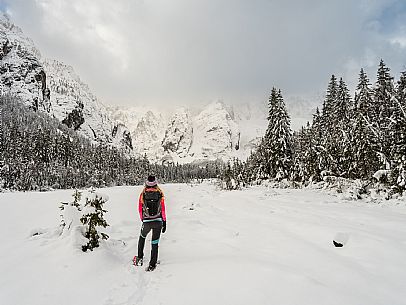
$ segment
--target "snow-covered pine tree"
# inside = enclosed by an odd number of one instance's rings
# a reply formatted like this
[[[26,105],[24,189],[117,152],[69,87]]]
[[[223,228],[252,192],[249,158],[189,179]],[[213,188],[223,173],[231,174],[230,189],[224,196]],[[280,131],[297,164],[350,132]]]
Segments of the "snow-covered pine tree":
[[[377,72],[377,79],[374,92],[375,112],[375,119],[381,128],[383,128],[387,126],[391,111],[391,100],[395,94],[394,81],[393,83],[394,78],[391,76],[389,66],[388,68],[382,59],[381,60]]]
[[[307,176],[308,176],[305,159],[306,152],[309,151],[308,143],[307,138],[309,132],[307,127],[302,127],[300,131],[294,132],[292,139],[294,147],[295,154],[294,155],[293,180],[301,182],[305,181]]]
[[[317,134],[318,130],[317,128],[318,118],[320,114],[318,108],[316,110],[316,114],[314,115],[313,126],[308,122],[306,127],[302,127],[300,131],[296,133],[295,140],[295,179],[302,182],[309,181],[318,181],[320,178],[319,159],[318,161],[319,149],[319,145],[320,139]]]
[[[395,92],[393,78],[390,74],[390,70],[381,59],[377,73],[377,79],[374,91],[373,115],[372,120],[376,123],[378,137],[377,140],[378,152],[380,157],[381,169],[390,170],[391,165],[390,162],[390,156],[391,144],[390,133],[391,117],[393,109],[393,103]]]
[[[339,176],[347,176],[352,157],[350,147],[350,128],[349,124],[350,120],[350,99],[349,91],[345,82],[340,78],[337,90],[337,95],[335,103],[332,106],[332,111],[331,122],[334,127],[332,130],[332,157],[334,161],[332,171]]]
[[[326,151],[323,142],[323,132],[322,119],[318,106],[314,115],[313,116],[313,121],[311,127],[309,136],[310,144],[310,151],[307,153],[306,160],[308,171],[310,176],[307,178],[311,181],[320,181],[322,177],[321,178],[321,173],[323,169],[321,165],[322,164],[321,160],[321,156],[326,155]]]
[[[350,142],[350,146],[352,154],[352,161],[350,165],[348,177],[355,179],[359,178],[364,179],[370,179],[378,167],[379,161],[376,152],[376,126],[374,126],[371,118],[373,117],[373,94],[369,80],[366,74],[362,68],[359,75],[359,81],[356,90],[351,114],[350,123],[351,128],[350,131],[351,137]]]
[[[338,86],[336,76],[332,75],[329,82],[325,99],[323,103],[320,119],[321,140],[320,145],[319,163],[322,170],[322,172],[328,173],[330,174],[334,166],[334,161],[333,163],[335,153],[334,140],[334,129],[337,127],[332,123],[333,115],[333,110],[335,102],[336,104]]]
[[[80,220],[85,227],[85,236],[88,240],[88,244],[82,245],[82,251],[85,252],[88,250],[92,250],[97,247],[99,247],[99,238],[106,240],[110,237],[108,235],[98,230],[98,227],[102,227],[104,228],[108,226],[108,222],[104,219],[104,215],[107,211],[103,209],[103,205],[107,200],[106,198],[97,194],[93,193],[93,198],[86,198],[86,202],[83,211],[83,215]]]
[[[232,166],[230,161],[228,161],[226,166],[223,172],[220,180],[222,184],[221,186],[223,189],[230,190],[235,190],[240,188],[239,182],[236,178],[236,174],[235,174],[233,166]]]
[[[249,179],[247,171],[247,167],[245,162],[243,162],[237,158],[234,158],[232,168],[233,166],[233,173],[234,177],[237,182],[238,188],[245,187],[247,186]]]
[[[280,90],[273,88],[268,103],[269,110],[268,117],[268,127],[263,139],[261,152],[263,155],[264,168],[263,166],[264,174],[269,178],[274,178],[278,180],[286,178],[291,178],[293,167],[293,151],[292,132],[290,126],[290,119]]]
[[[393,167],[390,181],[396,192],[401,193],[405,192],[406,188],[406,71],[402,72],[396,88],[396,94],[394,102],[394,109],[391,118],[391,129],[392,148],[391,152],[393,163]]]
[[[0,119],[1,117],[0,124],[0,191],[1,191],[5,184],[5,179],[1,178],[3,177],[3,172],[6,172],[5,155],[4,157],[5,147],[5,135],[4,133],[5,129],[3,125],[4,124],[3,113],[3,101],[4,100],[0,99]]]
[[[248,178],[248,182],[251,183],[255,182],[257,183],[264,178],[264,172],[263,168],[264,168],[265,159],[263,151],[263,145],[264,139],[262,138],[260,143],[255,151],[251,151],[251,153],[247,159],[246,164],[246,170]]]
[[[328,84],[325,100],[324,99],[322,111],[321,118],[322,129],[327,132],[330,132],[331,127],[330,120],[332,116],[334,105],[336,102],[338,91],[338,86],[337,79],[335,75],[332,75]]]
[[[363,115],[368,118],[373,118],[373,91],[371,88],[371,84],[367,75],[362,67],[359,74],[358,83],[356,89],[352,108]]]

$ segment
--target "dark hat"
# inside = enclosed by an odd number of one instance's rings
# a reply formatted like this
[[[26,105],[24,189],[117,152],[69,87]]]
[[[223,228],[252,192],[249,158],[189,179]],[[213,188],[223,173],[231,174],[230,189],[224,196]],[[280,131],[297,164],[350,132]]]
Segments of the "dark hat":
[[[149,176],[148,177],[146,183],[147,186],[156,186],[158,182],[157,181],[155,176],[151,175]]]

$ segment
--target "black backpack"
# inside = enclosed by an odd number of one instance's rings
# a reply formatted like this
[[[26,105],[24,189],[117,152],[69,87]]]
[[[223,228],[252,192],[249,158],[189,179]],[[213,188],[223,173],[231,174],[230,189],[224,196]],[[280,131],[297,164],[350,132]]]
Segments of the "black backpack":
[[[143,200],[144,198],[143,211],[143,215],[144,219],[153,219],[157,218],[161,216],[161,200],[162,196],[160,191],[155,188],[146,188],[144,191]]]

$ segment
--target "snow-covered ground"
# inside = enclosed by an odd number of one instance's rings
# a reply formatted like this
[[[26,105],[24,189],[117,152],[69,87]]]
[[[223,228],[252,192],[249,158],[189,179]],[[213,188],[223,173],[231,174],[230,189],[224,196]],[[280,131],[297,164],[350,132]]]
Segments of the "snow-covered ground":
[[[313,190],[286,190],[257,187],[242,191],[220,191],[210,184],[197,185],[173,184],[161,186],[166,194],[168,222],[167,232],[160,237],[160,264],[155,272],[146,273],[143,268],[131,266],[131,259],[136,253],[140,226],[136,204],[141,187],[119,187],[100,190],[111,198],[106,205],[110,239],[98,249],[89,253],[81,252],[70,239],[53,234],[60,222],[60,201],[71,201],[72,190],[44,193],[0,193],[0,303],[7,305],[72,305],[89,304],[102,305],[135,304],[205,304],[270,304],[373,305],[378,304],[387,305],[406,304],[406,206],[381,205],[347,201]],[[335,248],[332,243],[333,238],[340,238],[345,245],[341,248]],[[40,228],[47,234],[31,237]],[[150,247],[147,242],[146,255],[148,259]]]

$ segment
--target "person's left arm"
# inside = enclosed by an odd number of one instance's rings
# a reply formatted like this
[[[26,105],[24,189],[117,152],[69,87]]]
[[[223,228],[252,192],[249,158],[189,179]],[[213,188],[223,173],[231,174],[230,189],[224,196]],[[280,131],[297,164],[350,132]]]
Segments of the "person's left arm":
[[[164,194],[163,194],[161,190],[161,196],[162,194],[161,201],[161,213],[163,221],[167,222],[166,221],[166,215],[165,200]]]

